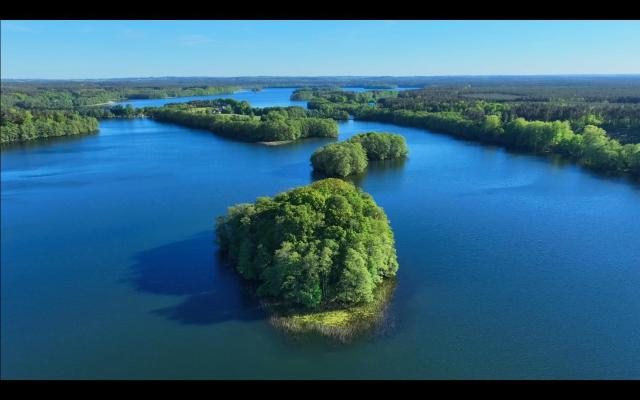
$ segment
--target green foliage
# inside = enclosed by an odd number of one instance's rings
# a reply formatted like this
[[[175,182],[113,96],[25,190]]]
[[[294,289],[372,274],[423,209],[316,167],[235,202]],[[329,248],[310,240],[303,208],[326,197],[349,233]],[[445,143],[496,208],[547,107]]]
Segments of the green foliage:
[[[395,290],[396,280],[392,278],[383,280],[373,291],[373,299],[369,302],[360,304],[355,306],[351,305],[347,308],[338,308],[307,310],[284,310],[264,300],[263,304],[272,314],[270,321],[275,326],[291,333],[302,333],[315,332],[344,342],[348,342],[359,333],[368,331],[383,319],[388,302]]]
[[[574,132],[568,121],[528,121],[520,117],[504,124],[497,116],[487,116],[479,123],[473,121],[456,112],[430,112],[401,110],[371,109],[359,114],[358,119],[372,120],[441,131],[460,137],[510,146],[534,152],[556,152],[569,156],[589,168],[609,173],[629,173],[640,176],[637,164],[637,149],[639,144],[620,144],[617,140],[610,138],[603,129],[592,125],[586,125],[581,133]]]
[[[378,91],[375,95],[328,89],[304,88],[294,92],[294,96],[299,95],[308,101],[308,107],[328,115],[346,112],[355,116],[375,106],[386,110],[437,113],[456,113],[478,125],[482,124],[488,116],[496,115],[504,123],[520,118],[545,122],[568,121],[575,132],[580,132],[588,125],[601,126],[612,137],[623,143],[640,143],[640,80],[636,77],[581,78],[557,77],[520,77],[436,78],[422,78],[433,83],[422,89],[397,92]]]
[[[332,119],[312,117],[302,107],[294,107],[280,108],[276,107],[262,109],[249,107],[248,103],[228,99],[209,101],[197,101],[181,104],[170,104],[163,107],[146,109],[145,113],[155,119],[161,121],[174,123],[200,129],[206,129],[223,136],[245,141],[255,142],[260,141],[280,141],[295,140],[308,137],[337,137],[338,131],[336,122]]]
[[[78,113],[84,116],[93,117],[99,119],[107,119],[118,118],[129,119],[143,117],[144,115],[144,108],[135,108],[129,104],[125,106],[119,105],[99,107],[85,107],[77,109]]]
[[[6,109],[3,107],[0,120],[0,142],[4,144],[12,142],[21,142],[43,138],[94,133],[98,131],[98,122],[95,118],[82,116],[77,113],[68,111],[38,112],[34,113],[15,108],[10,108]]]
[[[622,145],[618,142],[609,138],[604,130],[592,125],[586,125],[582,136],[584,137],[581,161],[584,165],[607,171],[617,171],[622,170],[625,166],[626,162],[623,158],[624,154]]]
[[[388,133],[369,132],[355,135],[345,142],[328,144],[315,151],[310,158],[314,170],[329,176],[345,177],[350,175],[362,173],[366,169],[369,160],[385,160],[405,157],[409,152],[404,137],[400,135]]]
[[[408,153],[405,137],[395,134],[380,132],[369,132],[355,135],[348,140],[348,142],[360,143],[365,150],[368,160],[379,160],[392,159],[406,157]]]
[[[151,87],[140,86],[134,83],[126,85],[117,85],[105,83],[81,83],[67,82],[57,83],[53,82],[49,84],[32,84],[26,83],[2,85],[2,101],[3,107],[14,107],[32,110],[66,110],[82,108],[106,104],[111,101],[121,101],[135,99],[147,99],[211,95],[235,92],[239,88],[231,86],[214,86],[186,87],[162,85]]]
[[[337,179],[326,179],[279,194],[272,198],[258,198],[255,204],[242,204],[230,207],[226,216],[218,217],[216,229],[218,242],[222,251],[229,255],[241,276],[259,283],[257,291],[259,295],[279,300],[288,305],[316,309],[328,307],[341,307],[370,302],[373,298],[373,291],[385,278],[395,276],[398,267],[393,235],[386,215],[370,196],[351,184]]]
[[[317,87],[315,88],[303,88],[295,90],[291,96],[291,100],[312,100],[316,102],[323,100],[330,103],[368,104],[379,100],[383,98],[392,98],[398,96],[398,91],[380,90],[371,90],[363,92],[355,92],[347,91],[334,87]]]
[[[358,174],[364,172],[368,164],[367,155],[361,143],[345,141],[347,142],[334,143],[324,146],[314,152],[311,157],[311,163],[315,171],[319,171],[329,176],[345,177],[354,174]]]
[[[496,78],[470,84],[435,86],[419,90],[401,92],[396,98],[385,98],[379,103],[383,108],[396,111],[401,110],[436,112],[456,112],[480,124],[487,115],[498,115],[504,123],[520,118],[545,122],[560,121],[569,121],[574,131],[580,132],[588,125],[600,126],[608,131],[610,136],[626,143],[640,142],[640,80],[631,78],[609,79],[604,78],[592,80],[585,78],[579,80],[555,78],[533,80],[529,83],[523,78],[513,80]]]

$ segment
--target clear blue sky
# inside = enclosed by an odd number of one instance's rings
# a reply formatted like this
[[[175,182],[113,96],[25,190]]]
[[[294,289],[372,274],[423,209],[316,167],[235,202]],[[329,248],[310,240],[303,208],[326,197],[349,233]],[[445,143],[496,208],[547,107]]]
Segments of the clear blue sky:
[[[640,22],[636,21],[1,21],[1,64],[2,78],[69,78],[73,79],[166,76],[238,76],[261,75],[287,76],[360,75],[426,75],[613,74],[640,73]]]

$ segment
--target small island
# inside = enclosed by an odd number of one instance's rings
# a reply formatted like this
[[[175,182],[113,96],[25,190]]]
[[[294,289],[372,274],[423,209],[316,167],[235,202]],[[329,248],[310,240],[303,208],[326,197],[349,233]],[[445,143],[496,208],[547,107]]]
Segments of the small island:
[[[345,340],[357,333],[372,327],[382,318],[387,302],[393,293],[395,276],[398,268],[394,237],[385,212],[375,202],[371,196],[350,183],[334,178],[329,178],[270,197],[261,197],[253,204],[239,204],[228,209],[227,215],[218,217],[216,228],[217,240],[222,252],[227,255],[241,276],[254,284],[257,295],[263,299],[263,306],[272,313],[271,322],[276,326],[295,333],[314,332]]]
[[[310,158],[314,171],[320,172],[328,176],[339,177],[343,178],[352,175],[361,173],[365,171],[370,160],[387,160],[403,158],[407,156],[408,150],[404,137],[397,134],[373,132],[369,132],[356,135],[343,142],[329,144],[315,151]]]

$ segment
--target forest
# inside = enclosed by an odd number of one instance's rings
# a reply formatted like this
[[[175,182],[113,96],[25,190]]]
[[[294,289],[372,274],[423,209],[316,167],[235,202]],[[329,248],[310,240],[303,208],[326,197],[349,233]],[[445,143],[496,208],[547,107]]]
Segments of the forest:
[[[362,87],[370,89],[388,89],[396,87],[407,88],[416,88],[449,86],[462,87],[469,85],[476,88],[516,87],[523,86],[530,90],[550,88],[570,89],[577,88],[598,95],[609,92],[611,88],[624,93],[624,87],[631,96],[639,85],[637,75],[558,75],[554,76],[544,75],[537,76],[533,75],[520,76],[516,75],[500,76],[494,76],[329,76],[291,77],[283,76],[229,77],[167,77],[98,79],[90,80],[55,80],[3,80],[1,84],[34,85],[53,88],[80,85],[120,88],[141,87],[180,87],[227,86],[253,88],[261,87]]]
[[[607,173],[640,175],[640,102],[640,80],[620,81],[613,79],[580,84],[576,82],[539,85],[528,85],[520,81],[495,85],[434,87],[397,93],[389,96],[379,95],[364,103],[355,93],[342,95],[331,90],[317,90],[309,102],[309,108],[323,109],[326,113],[344,111],[358,119],[385,122],[439,131],[463,138],[502,145],[536,153],[559,153],[589,168]]]
[[[228,255],[242,277],[258,284],[257,295],[278,300],[288,306],[314,310],[326,308],[345,307],[373,301],[375,288],[385,279],[395,276],[398,266],[393,235],[386,214],[375,202],[371,196],[348,182],[329,178],[270,197],[259,197],[254,204],[240,204],[229,208],[226,216],[218,216],[216,228],[217,238],[221,251]]]
[[[212,130],[219,134],[247,141],[282,141],[311,136],[337,137],[336,122],[350,118],[387,122],[435,130],[465,138],[503,145],[537,153],[559,153],[587,167],[613,174],[629,173],[639,175],[640,117],[640,79],[636,76],[600,76],[497,77],[325,77],[165,78],[70,81],[2,81],[2,144],[36,138],[96,132],[97,118],[132,118],[148,115],[159,120]],[[254,109],[247,104],[201,101],[184,106],[173,105],[154,110],[115,106],[109,102],[137,98],[150,98],[230,93],[241,87],[258,89],[269,86],[289,87],[295,85],[302,86],[292,94],[292,99],[308,101],[308,110],[299,108]],[[345,90],[344,86],[361,86],[377,89],[358,93]],[[416,86],[422,89],[402,91],[383,90],[400,86]]]
[[[165,98],[189,96],[199,96],[232,93],[241,88],[233,86],[204,86],[194,87],[169,85],[165,86],[142,86],[131,83],[130,85],[110,85],[102,83],[72,82],[57,81],[41,83],[29,82],[15,83],[11,81],[2,81],[1,95],[3,107],[16,107],[24,109],[56,110],[65,109],[72,109],[77,110],[81,108],[104,105],[110,102],[117,102],[136,99],[144,99]]]
[[[82,116],[75,112],[63,111],[28,111],[17,108],[5,109],[3,106],[0,116],[0,141],[3,145],[13,142],[22,142],[42,138],[85,134],[98,132],[98,120],[92,117]]]

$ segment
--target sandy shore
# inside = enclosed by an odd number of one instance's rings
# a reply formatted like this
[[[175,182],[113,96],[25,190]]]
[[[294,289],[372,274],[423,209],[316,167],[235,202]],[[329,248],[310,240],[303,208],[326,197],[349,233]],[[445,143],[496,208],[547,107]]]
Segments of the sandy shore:
[[[257,142],[257,143],[269,146],[276,146],[285,144],[293,142],[291,140],[287,140],[285,141],[280,141],[262,142]]]

